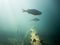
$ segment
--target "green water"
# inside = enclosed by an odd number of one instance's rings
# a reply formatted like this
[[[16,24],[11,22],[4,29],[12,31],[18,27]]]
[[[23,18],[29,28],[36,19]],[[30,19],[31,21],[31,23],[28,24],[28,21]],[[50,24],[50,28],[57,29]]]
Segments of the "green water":
[[[23,41],[25,34],[26,36],[26,32],[28,32],[32,26],[35,27],[37,32],[42,40],[44,40],[51,45],[58,45],[55,43],[59,40],[57,40],[57,35],[59,34],[57,34],[59,27],[59,0],[0,0],[0,45],[21,45],[22,39]],[[22,9],[36,9],[42,12],[43,13],[39,16],[34,16],[30,14],[26,13],[24,13],[23,14]],[[33,22],[30,20],[36,18],[36,17],[40,19],[40,21],[38,22]],[[26,43],[28,43],[27,41]]]

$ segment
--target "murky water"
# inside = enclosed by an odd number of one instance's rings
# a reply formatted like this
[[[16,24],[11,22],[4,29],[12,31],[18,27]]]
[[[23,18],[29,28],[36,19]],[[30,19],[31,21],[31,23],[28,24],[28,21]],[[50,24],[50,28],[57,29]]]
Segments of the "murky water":
[[[57,37],[57,32],[59,31],[57,31],[59,27],[58,28],[59,24],[59,16],[58,18],[59,13],[58,15],[59,11],[57,10],[59,10],[58,6],[59,6],[58,2],[59,4],[58,0],[0,0],[0,45],[23,45],[20,43],[22,43],[24,39],[27,32],[33,27],[35,28],[40,38],[45,41],[50,45],[54,45],[57,43],[54,43],[58,40],[56,39]],[[22,9],[36,9],[42,12],[43,13],[39,16],[35,16],[31,14],[25,13],[22,12]],[[30,20],[35,18],[39,18],[41,20],[37,22],[32,21]],[[27,36],[26,39],[27,40],[28,40]],[[25,42],[25,43],[29,43],[27,42],[29,41]]]

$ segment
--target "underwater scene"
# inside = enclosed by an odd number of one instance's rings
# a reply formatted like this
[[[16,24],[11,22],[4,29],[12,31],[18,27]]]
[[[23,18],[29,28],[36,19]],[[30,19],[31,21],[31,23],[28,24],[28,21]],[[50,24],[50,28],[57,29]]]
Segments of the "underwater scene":
[[[59,28],[59,22],[60,24],[59,20],[60,16],[59,18],[59,0],[0,0],[0,45],[57,45]]]

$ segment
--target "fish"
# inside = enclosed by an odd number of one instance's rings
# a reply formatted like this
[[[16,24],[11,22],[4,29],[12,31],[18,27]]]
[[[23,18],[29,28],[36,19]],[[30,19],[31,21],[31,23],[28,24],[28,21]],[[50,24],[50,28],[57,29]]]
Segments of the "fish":
[[[33,19],[32,20],[32,21],[36,21],[36,22],[41,20],[39,18],[35,18]]]
[[[36,9],[26,9],[28,10],[22,9],[23,12],[27,12],[28,14],[37,15],[41,15],[42,13],[42,12]]]

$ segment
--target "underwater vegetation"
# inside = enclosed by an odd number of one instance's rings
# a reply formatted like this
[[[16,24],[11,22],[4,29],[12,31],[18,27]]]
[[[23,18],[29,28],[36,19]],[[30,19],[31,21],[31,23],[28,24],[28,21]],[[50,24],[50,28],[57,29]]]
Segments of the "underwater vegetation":
[[[12,37],[8,38],[4,41],[0,41],[0,45],[49,45],[43,41],[45,40],[41,40],[41,39],[37,32],[34,28],[32,28],[27,32],[26,33],[23,38],[24,39],[19,40],[21,39],[18,39],[18,35],[16,39],[16,37],[14,38]]]
[[[10,38],[10,39],[7,40],[9,41],[11,45],[18,45],[17,41],[18,43],[18,40],[14,38]]]
[[[45,42],[47,41],[41,40],[41,39],[37,33],[34,29],[31,29],[26,35],[24,39],[23,40],[21,45],[47,45],[49,44]]]
[[[21,42],[18,43],[18,40],[15,38],[8,38],[8,40],[3,42],[2,40],[0,43],[0,45],[22,45],[21,44]],[[19,43],[20,43],[20,44],[19,44]]]

